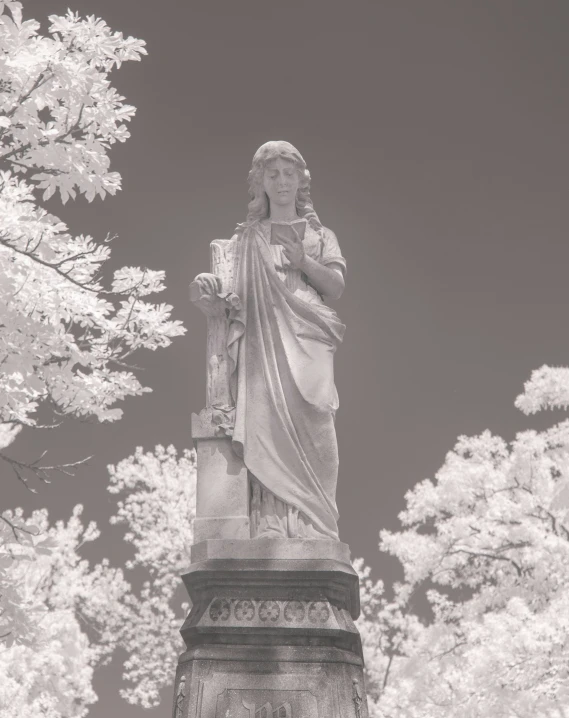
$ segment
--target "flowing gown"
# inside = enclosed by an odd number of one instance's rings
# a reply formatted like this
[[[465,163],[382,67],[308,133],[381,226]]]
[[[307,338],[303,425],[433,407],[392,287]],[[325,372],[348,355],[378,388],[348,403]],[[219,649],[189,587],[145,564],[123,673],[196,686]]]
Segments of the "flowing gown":
[[[233,448],[243,459],[251,478],[251,516],[253,536],[264,536],[338,539],[337,521],[338,515],[335,498],[338,469],[338,456],[334,420],[338,402],[333,372],[333,356],[346,330],[334,310],[328,307],[300,270],[291,267],[280,245],[270,245],[270,220],[246,224],[241,234],[236,289],[242,305],[232,313],[228,338],[228,349],[232,367],[232,391],[236,406]],[[334,233],[327,228],[318,233],[307,224],[303,244],[309,257],[344,272],[346,265]]]

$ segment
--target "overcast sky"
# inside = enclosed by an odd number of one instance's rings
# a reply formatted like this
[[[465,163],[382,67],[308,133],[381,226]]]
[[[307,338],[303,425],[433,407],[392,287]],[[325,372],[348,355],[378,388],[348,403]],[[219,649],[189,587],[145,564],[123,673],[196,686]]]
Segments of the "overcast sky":
[[[405,494],[416,482],[434,475],[459,434],[476,434],[487,428],[511,440],[517,430],[546,425],[556,417],[526,419],[512,405],[532,370],[544,364],[567,365],[569,358],[567,322],[569,246],[568,158],[569,4],[564,0],[431,0],[269,1],[25,0],[24,13],[45,23],[46,15],[72,9],[104,18],[113,29],[147,40],[149,56],[140,63],[128,63],[115,74],[115,85],[137,109],[128,143],[112,149],[113,168],[123,174],[123,190],[118,197],[51,207],[76,233],[119,234],[113,249],[114,266],[134,265],[166,270],[167,291],[156,299],[171,303],[189,331],[169,348],[139,358],[154,394],[126,401],[124,420],[115,425],[71,424],[55,432],[24,432],[13,447],[15,456],[31,457],[48,448],[51,461],[71,461],[92,453],[96,458],[73,479],[62,478],[30,495],[7,473],[2,476],[2,506],[49,507],[52,518],[67,518],[76,502],[85,505],[84,519],[99,521],[103,534],[88,556],[124,561],[130,552],[119,544],[120,531],[106,525],[115,499],[107,493],[107,465],[127,457],[140,445],[149,450],[159,443],[190,447],[190,413],[202,409],[205,399],[205,318],[188,302],[188,284],[197,273],[208,270],[209,241],[231,236],[236,223],[245,219],[248,199],[246,179],[254,151],[267,140],[284,139],[298,147],[311,171],[313,204],[323,223],[335,231],[348,264],[346,291],[335,307],[348,330],[336,357],[336,381],[341,401],[337,419],[340,459],[338,494],[341,538],[387,582],[399,577],[396,563],[377,553],[379,529],[396,529]],[[95,682],[101,701],[89,712],[93,718],[141,715],[119,699],[117,670],[104,669]],[[151,716],[168,715],[171,694]]]

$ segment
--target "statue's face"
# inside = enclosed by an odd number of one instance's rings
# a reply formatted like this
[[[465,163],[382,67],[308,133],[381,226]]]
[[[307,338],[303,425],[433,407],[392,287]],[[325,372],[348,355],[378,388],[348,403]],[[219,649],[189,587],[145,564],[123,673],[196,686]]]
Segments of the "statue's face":
[[[293,162],[279,157],[268,162],[264,169],[263,184],[264,189],[270,200],[271,204],[285,206],[289,204],[294,204],[300,180],[298,173]]]

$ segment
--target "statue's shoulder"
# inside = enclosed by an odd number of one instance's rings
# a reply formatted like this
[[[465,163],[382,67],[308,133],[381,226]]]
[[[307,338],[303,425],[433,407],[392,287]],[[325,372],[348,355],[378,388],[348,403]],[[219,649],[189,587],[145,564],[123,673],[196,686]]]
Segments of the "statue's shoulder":
[[[326,227],[323,227],[323,238],[321,256],[320,260],[324,265],[333,264],[338,264],[344,273],[346,269],[346,261],[342,254],[338,240],[335,233],[330,229]]]
[[[339,244],[338,239],[334,231],[328,227],[323,226],[322,238],[323,242],[323,249],[326,251],[334,251],[339,253]]]
[[[324,236],[327,237],[333,238],[333,239],[337,240],[337,237],[335,233],[331,228],[324,226],[322,226]]]

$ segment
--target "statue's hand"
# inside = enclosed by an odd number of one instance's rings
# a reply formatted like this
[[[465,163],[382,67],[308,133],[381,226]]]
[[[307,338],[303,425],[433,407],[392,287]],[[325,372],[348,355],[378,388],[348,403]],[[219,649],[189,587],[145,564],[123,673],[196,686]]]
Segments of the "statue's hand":
[[[221,279],[216,275],[209,273],[199,273],[193,282],[198,286],[202,296],[207,295],[213,296],[221,292]]]
[[[277,237],[282,245],[284,254],[292,266],[296,268],[301,268],[304,263],[305,257],[305,249],[301,238],[295,228],[291,225],[294,235],[292,238],[287,237],[277,232]]]
[[[200,273],[190,285],[190,300],[194,303],[208,316],[220,316],[224,314],[225,310],[225,304],[224,299],[220,296],[221,286],[221,281],[219,277],[213,274],[207,273]]]

